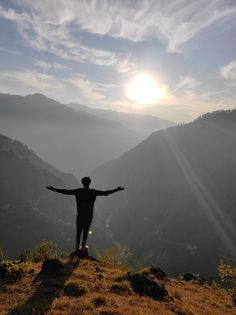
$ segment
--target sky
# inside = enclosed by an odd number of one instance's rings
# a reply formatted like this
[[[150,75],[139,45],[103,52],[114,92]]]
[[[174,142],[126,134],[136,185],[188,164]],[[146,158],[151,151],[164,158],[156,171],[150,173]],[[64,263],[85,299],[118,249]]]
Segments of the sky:
[[[80,0],[36,0],[0,0],[0,92],[23,95],[41,93],[62,103],[79,103],[93,107],[128,112],[145,113],[178,122],[190,121],[204,113],[221,109],[231,109],[236,107],[236,0]],[[145,102],[145,96],[139,94],[144,92],[158,96]],[[140,76],[151,79],[142,81],[135,83]],[[154,81],[157,92],[150,90]],[[130,98],[130,86],[135,96]]]

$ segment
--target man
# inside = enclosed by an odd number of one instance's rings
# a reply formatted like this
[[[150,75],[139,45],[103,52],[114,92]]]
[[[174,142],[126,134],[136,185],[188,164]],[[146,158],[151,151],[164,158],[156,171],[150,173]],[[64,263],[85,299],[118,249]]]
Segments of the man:
[[[125,189],[122,187],[118,187],[112,190],[102,191],[97,190],[89,188],[91,181],[90,177],[85,177],[81,179],[83,188],[74,189],[70,190],[64,189],[58,189],[52,186],[47,186],[47,189],[51,190],[58,193],[69,195],[73,195],[76,197],[77,209],[77,216],[76,225],[77,229],[76,234],[76,250],[79,250],[86,253],[88,247],[86,245],[87,240],[90,226],[92,222],[93,216],[93,210],[95,201],[97,196],[106,196]],[[80,247],[80,241],[82,232],[83,232],[82,247]]]

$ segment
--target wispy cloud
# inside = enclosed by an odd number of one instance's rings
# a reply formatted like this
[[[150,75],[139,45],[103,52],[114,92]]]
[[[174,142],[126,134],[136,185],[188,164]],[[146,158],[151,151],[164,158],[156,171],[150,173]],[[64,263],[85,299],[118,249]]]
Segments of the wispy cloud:
[[[35,88],[37,90],[44,90],[51,89],[55,91],[62,91],[64,88],[63,84],[57,79],[55,77],[41,73],[36,72],[28,70],[25,70],[21,71],[17,71],[1,72],[0,75],[0,80],[7,81],[17,82],[22,84],[26,86]]]
[[[231,62],[226,65],[222,66],[220,69],[220,75],[225,79],[229,80],[236,81],[236,60],[235,60]]]
[[[171,52],[176,52],[181,50],[183,45],[189,41],[202,31],[223,18],[234,18],[236,14],[236,4],[231,1],[226,2],[221,0],[200,0],[196,1],[182,0],[165,1],[149,0],[137,1],[134,6],[132,2],[113,1],[112,3],[107,0],[102,2],[95,0],[90,2],[86,1],[81,1],[81,7],[76,9],[81,10],[82,16],[79,20],[81,27],[85,30],[95,33],[104,34],[108,34],[113,37],[124,38],[134,41],[141,41],[151,37],[155,37],[161,40],[165,40],[168,42],[167,49]]]
[[[151,37],[155,37],[168,42],[167,49],[173,52],[180,51],[183,45],[205,29],[223,18],[234,18],[236,13],[236,5],[234,1],[212,0],[200,0],[196,1],[182,0],[164,1],[160,0],[156,0],[130,1],[125,1],[93,0],[89,1],[85,0],[78,1],[74,0],[67,2],[60,0],[56,2],[47,1],[41,2],[42,1],[19,0],[18,3],[25,6],[26,9],[30,9],[35,18],[37,14],[44,17],[44,21],[57,26],[56,34],[62,32],[61,26],[64,26],[64,32],[68,31],[66,26],[71,23],[77,26],[77,31],[83,30],[95,34],[109,35],[115,38],[125,38],[134,41],[141,41]],[[15,18],[14,14],[11,11],[10,17]],[[35,24],[40,23],[37,18]],[[49,27],[45,25],[44,29]]]
[[[180,82],[176,85],[176,90],[181,89],[194,89],[198,86],[202,84],[202,82],[197,80],[191,76],[189,75],[185,76],[181,76],[180,78]]]
[[[35,60],[35,63],[34,64],[39,67],[45,69],[50,69],[63,70],[67,70],[71,69],[71,68],[60,63],[55,62],[51,63],[48,63],[44,61],[40,60]]]
[[[99,88],[96,83],[89,80],[84,76],[78,75],[71,78],[64,80],[64,81],[69,83],[75,86],[75,87],[79,88],[80,95],[82,96],[85,101],[92,103],[96,103],[101,101],[105,99],[105,96],[101,93]]]
[[[81,28],[78,20],[79,16],[75,19],[74,13],[80,2],[74,2],[75,7],[71,6],[70,2],[65,5],[65,2],[59,1],[57,3],[57,8],[49,1],[41,2],[21,1],[18,3],[26,9],[22,12],[18,12],[12,9],[7,9],[0,5],[0,17],[10,20],[15,22],[19,32],[28,45],[40,51],[49,52],[64,59],[78,61],[84,63],[89,63],[101,66],[110,66],[121,72],[133,71],[135,65],[129,61],[128,56],[119,56],[115,53],[85,45],[81,42],[78,35],[79,35]],[[47,68],[45,64],[43,68]]]
[[[84,45],[80,39],[80,34],[87,32],[94,34],[108,35],[115,38],[123,38],[132,41],[143,41],[152,38],[156,38],[166,44],[167,50],[171,52],[178,52],[182,50],[184,45],[205,29],[224,18],[236,18],[236,3],[232,1],[214,0],[200,0],[196,1],[182,0],[165,1],[159,0],[128,1],[90,0],[48,1],[14,0],[22,8],[20,12],[0,6],[0,17],[14,21],[21,35],[29,45],[41,51],[50,52],[62,58],[104,66],[114,67],[117,71],[124,72],[132,71],[137,67],[125,56],[109,51]]]

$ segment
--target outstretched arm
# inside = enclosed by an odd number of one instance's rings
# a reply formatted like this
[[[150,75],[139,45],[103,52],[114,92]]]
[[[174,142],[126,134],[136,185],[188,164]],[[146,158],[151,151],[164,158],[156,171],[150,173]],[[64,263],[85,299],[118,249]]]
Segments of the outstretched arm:
[[[50,185],[50,186],[45,187],[49,190],[59,193],[67,195],[74,195],[76,193],[76,189],[69,190],[65,189],[59,189],[54,187]]]
[[[120,191],[125,190],[123,189],[125,188],[120,186],[112,190],[102,191],[98,191],[98,190],[96,191],[98,196],[106,196],[114,193]]]

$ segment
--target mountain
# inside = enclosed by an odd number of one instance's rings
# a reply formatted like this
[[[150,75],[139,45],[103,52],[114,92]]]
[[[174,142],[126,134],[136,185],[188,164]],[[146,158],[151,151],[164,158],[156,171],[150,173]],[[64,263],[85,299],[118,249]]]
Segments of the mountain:
[[[66,187],[67,183],[71,187],[76,187],[80,186],[73,175],[62,173],[52,166],[41,159],[31,150],[26,145],[0,134],[0,246],[11,257],[15,257],[24,251],[35,246],[44,239],[56,241],[61,247],[64,250],[70,251],[74,246],[75,230],[75,218],[76,214],[75,201],[73,197],[60,195],[53,193],[46,189],[46,185],[53,185],[57,187]],[[98,226],[93,228],[93,234],[90,241],[94,248],[100,249],[113,244],[106,231]]]
[[[204,115],[191,123],[170,128],[156,132],[134,148],[115,160],[110,162],[99,168],[93,174],[93,178],[98,185],[110,186],[117,185],[125,186],[125,191],[100,202],[98,206],[100,222],[107,227],[117,241],[128,245],[138,256],[145,256],[153,252],[153,258],[161,263],[171,273],[181,273],[187,269],[207,275],[215,275],[219,260],[223,258],[231,262],[236,260],[235,246],[236,242],[236,196],[235,192],[236,182],[236,110],[230,111],[221,111]]]
[[[30,147],[45,160],[66,172],[73,173],[80,177],[88,174],[91,170],[107,161],[116,158],[129,149],[138,143],[143,136],[112,120],[104,119],[83,111],[74,110],[40,94],[29,95],[24,97],[15,95],[4,94],[0,94],[0,132],[5,134],[10,137],[18,139]]]
[[[110,119],[122,124],[128,128],[145,136],[147,136],[156,131],[170,127],[176,125],[172,121],[165,120],[155,116],[142,114],[131,113],[119,112],[112,110],[108,110],[92,108],[85,105],[71,103],[67,105],[72,108],[90,113],[103,118]]]

